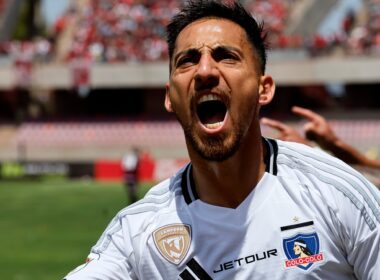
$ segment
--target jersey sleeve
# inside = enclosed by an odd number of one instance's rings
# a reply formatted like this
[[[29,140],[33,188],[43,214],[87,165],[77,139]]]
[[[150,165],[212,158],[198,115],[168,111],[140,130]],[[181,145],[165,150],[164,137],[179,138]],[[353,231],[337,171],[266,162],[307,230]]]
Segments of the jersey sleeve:
[[[361,178],[360,182],[351,181],[355,187],[355,191],[350,199],[349,205],[342,201],[341,208],[347,210],[341,213],[343,226],[342,234],[344,238],[346,249],[348,262],[352,265],[355,274],[358,279],[362,279],[371,280],[380,279],[380,191],[365,179]]]
[[[126,230],[121,221],[117,216],[114,219],[107,228],[97,243],[91,250],[91,252],[88,257],[86,263],[78,267],[68,274],[63,280],[96,280],[100,279],[105,280],[133,280],[137,278],[132,265],[134,258],[131,241],[128,234],[125,234]]]
[[[380,235],[379,226],[372,232],[363,238],[364,239],[357,243],[351,252],[349,252],[348,258],[353,265],[355,274],[359,279],[364,279],[373,280],[380,279]]]

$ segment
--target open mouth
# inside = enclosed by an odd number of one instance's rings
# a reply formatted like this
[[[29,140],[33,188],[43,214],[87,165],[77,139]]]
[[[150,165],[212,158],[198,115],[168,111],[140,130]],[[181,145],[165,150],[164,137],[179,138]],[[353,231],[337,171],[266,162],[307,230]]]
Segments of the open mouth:
[[[227,107],[223,101],[216,95],[212,94],[208,94],[201,97],[198,102],[197,107],[197,114],[199,119],[204,126],[209,129],[215,129],[222,126],[224,120],[227,112]]]

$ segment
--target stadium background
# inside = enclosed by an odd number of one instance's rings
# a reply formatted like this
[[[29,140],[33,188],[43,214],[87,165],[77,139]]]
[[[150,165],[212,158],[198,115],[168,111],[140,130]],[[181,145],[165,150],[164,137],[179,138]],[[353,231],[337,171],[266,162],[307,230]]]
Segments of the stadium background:
[[[136,146],[142,150],[142,166],[139,171],[141,195],[155,182],[169,176],[188,160],[182,131],[173,116],[163,111],[164,86],[168,78],[167,55],[164,26],[181,4],[180,0],[155,1],[151,0],[59,0],[64,7],[58,17],[49,17],[53,0],[0,0],[0,239],[2,243],[0,254],[0,279],[58,279],[75,266],[83,261],[90,247],[116,212],[127,204],[122,184],[121,157]],[[290,107],[296,105],[308,107],[326,116],[331,122],[338,135],[372,158],[379,158],[380,122],[380,0],[332,0],[328,1],[306,0],[244,0],[243,2],[252,13],[265,22],[269,32],[270,46],[268,73],[274,76],[277,86],[275,102],[263,110],[262,115],[282,120],[300,130],[303,122],[290,114]],[[276,132],[263,126],[264,136],[276,137]]]

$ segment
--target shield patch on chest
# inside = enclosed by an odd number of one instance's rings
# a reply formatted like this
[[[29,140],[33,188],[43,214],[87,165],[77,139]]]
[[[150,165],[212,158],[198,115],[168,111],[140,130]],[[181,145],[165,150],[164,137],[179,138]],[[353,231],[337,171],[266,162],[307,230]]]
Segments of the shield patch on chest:
[[[171,224],[158,229],[153,232],[153,239],[156,246],[159,252],[165,259],[174,264],[179,264],[185,257],[190,247],[191,241],[191,229],[190,225],[184,224]]]
[[[287,258],[285,262],[285,268],[297,267],[304,270],[308,270],[314,263],[323,261],[324,257],[323,253],[320,253],[320,245],[319,238],[316,232],[312,233],[306,234],[297,234],[289,238],[283,239],[283,246],[284,252]]]

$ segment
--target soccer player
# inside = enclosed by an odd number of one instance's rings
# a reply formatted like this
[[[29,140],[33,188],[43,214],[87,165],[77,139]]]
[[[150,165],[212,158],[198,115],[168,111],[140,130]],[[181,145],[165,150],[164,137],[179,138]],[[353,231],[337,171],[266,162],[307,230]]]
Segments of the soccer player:
[[[359,174],[344,163],[319,151],[300,144],[262,138],[260,130],[259,109],[271,101],[275,89],[274,80],[265,71],[266,60],[265,39],[262,28],[237,1],[194,0],[187,3],[167,27],[170,62],[170,75],[166,90],[165,108],[176,115],[184,130],[190,162],[175,175],[152,188],[143,199],[119,212],[92,249],[87,262],[64,278],[70,280],[185,279],[356,279],[380,279],[379,245],[380,241],[380,192]],[[294,243],[302,239],[311,256],[300,257],[294,253]]]
[[[138,194],[137,190],[138,184],[138,179],[139,159],[139,155],[140,153],[138,148],[133,148],[133,149],[124,155],[122,159],[121,166],[123,171],[124,179],[124,184],[126,191],[130,204],[135,203],[138,199]]]

